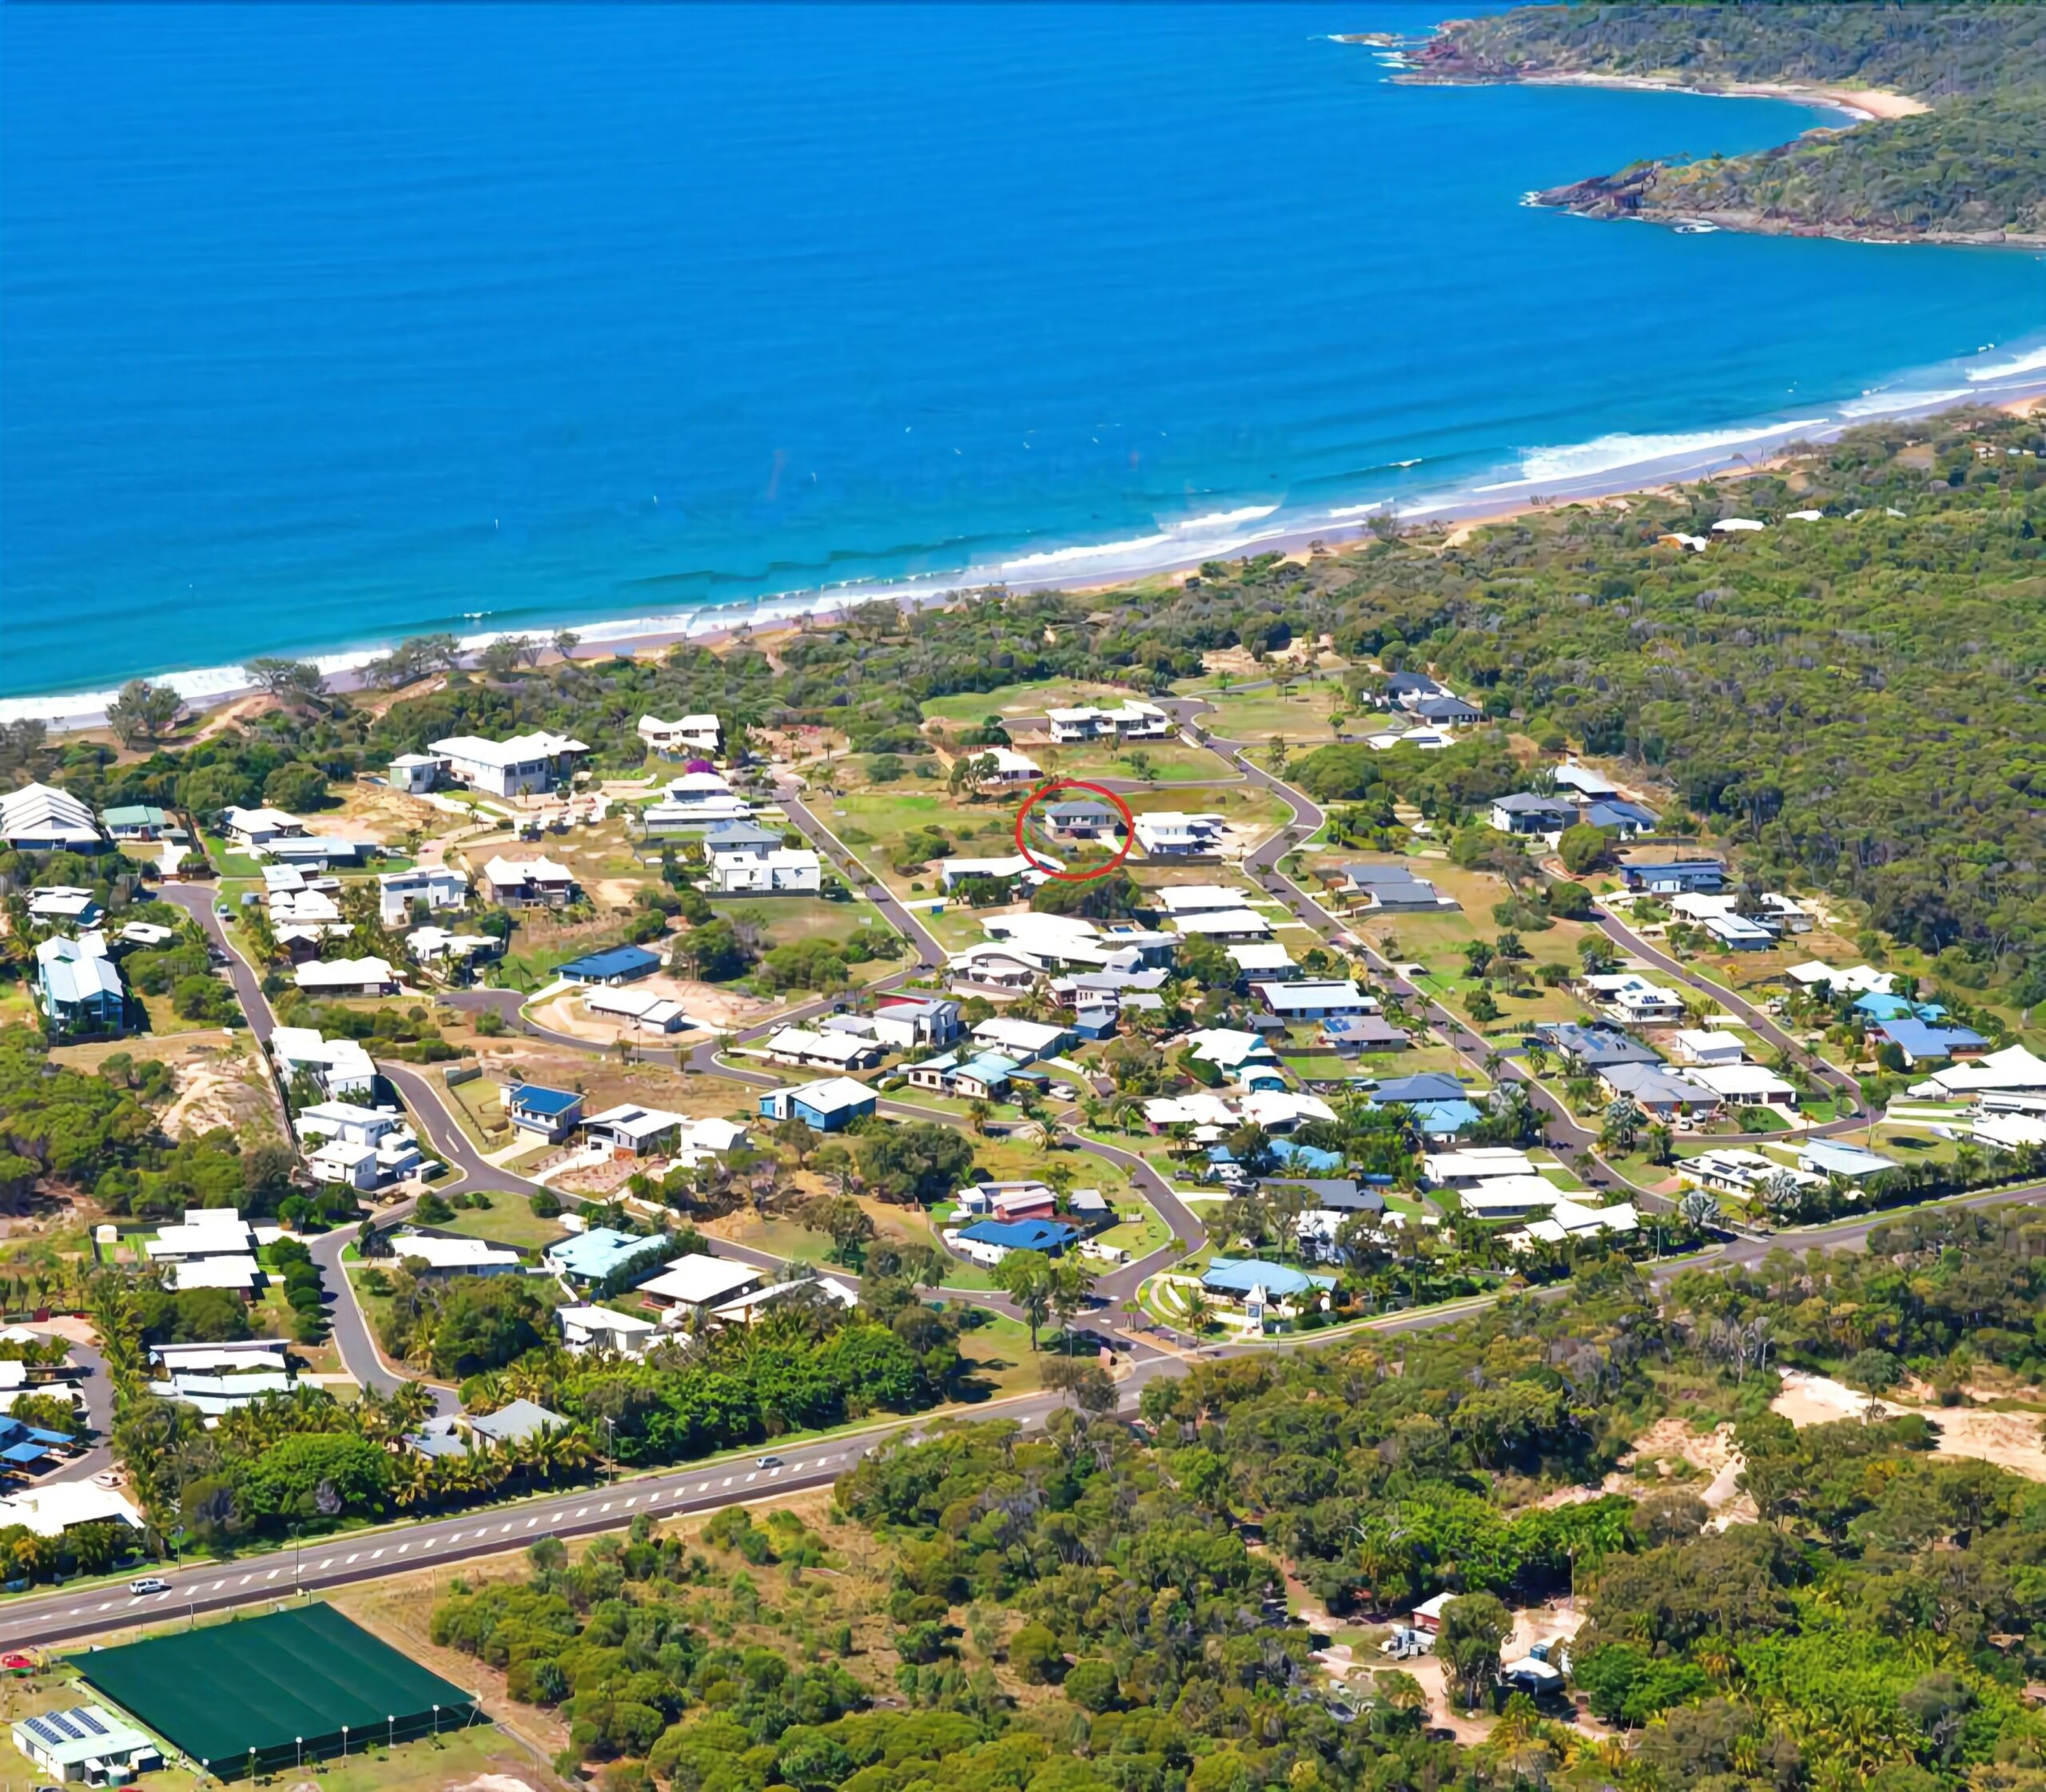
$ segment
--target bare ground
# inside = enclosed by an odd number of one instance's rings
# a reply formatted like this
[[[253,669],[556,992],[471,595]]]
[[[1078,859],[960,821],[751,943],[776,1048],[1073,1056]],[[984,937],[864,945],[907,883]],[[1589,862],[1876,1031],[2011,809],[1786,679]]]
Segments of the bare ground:
[[[1771,1407],[1799,1428],[1860,1416],[1872,1406],[1887,1416],[1916,1412],[1930,1420],[1940,1433],[1934,1454],[1945,1458],[1984,1460],[2035,1481],[2046,1482],[2046,1441],[2043,1441],[2040,1414],[1912,1406],[1868,1396],[1830,1378],[1792,1372],[1783,1376],[1784,1388]]]

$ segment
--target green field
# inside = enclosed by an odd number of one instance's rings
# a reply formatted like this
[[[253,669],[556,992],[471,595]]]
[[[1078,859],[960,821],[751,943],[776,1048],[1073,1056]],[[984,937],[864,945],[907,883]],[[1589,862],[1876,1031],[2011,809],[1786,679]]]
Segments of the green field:
[[[1001,687],[989,691],[960,693],[929,699],[921,705],[923,715],[929,719],[974,724],[991,715],[1006,717],[1040,715],[1051,707],[1078,707],[1093,703],[1111,707],[1130,699],[1135,694],[1125,687],[1061,679],[1034,681]]]
[[[523,1250],[538,1251],[567,1234],[558,1220],[541,1219],[532,1213],[527,1196],[512,1193],[492,1192],[490,1209],[456,1209],[452,1220],[444,1223],[443,1229],[508,1245]]]
[[[1282,698],[1275,687],[1220,693],[1210,684],[1194,692],[1213,707],[1193,718],[1195,723],[1216,737],[1261,745],[1276,735],[1289,743],[1328,744],[1336,738],[1329,723],[1331,697],[1342,688],[1331,679],[1316,683],[1303,682],[1294,684],[1290,695]],[[1346,702],[1344,733],[1356,735],[1368,727],[1371,720]]]

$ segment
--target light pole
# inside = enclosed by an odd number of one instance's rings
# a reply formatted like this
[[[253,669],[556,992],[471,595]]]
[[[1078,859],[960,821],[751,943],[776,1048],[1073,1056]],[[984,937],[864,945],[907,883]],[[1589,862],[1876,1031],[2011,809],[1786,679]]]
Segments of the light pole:
[[[615,1481],[615,1426],[614,1419],[607,1416],[603,1420],[607,1438],[607,1485]]]
[[[290,1527],[294,1552],[294,1591],[303,1594],[301,1571],[301,1535],[299,1524],[294,1523]]]

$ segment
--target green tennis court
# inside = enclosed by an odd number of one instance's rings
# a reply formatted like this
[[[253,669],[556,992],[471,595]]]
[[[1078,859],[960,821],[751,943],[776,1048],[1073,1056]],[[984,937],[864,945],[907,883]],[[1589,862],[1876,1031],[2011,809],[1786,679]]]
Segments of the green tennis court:
[[[85,1682],[216,1777],[225,1778],[460,1727],[472,1719],[474,1696],[419,1666],[324,1604],[315,1603],[272,1615],[166,1635],[70,1658]]]

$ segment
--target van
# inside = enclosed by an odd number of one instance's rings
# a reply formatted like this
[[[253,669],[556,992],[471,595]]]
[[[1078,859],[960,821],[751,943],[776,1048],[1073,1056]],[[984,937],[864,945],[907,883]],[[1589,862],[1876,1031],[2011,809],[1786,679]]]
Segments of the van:
[[[165,1579],[157,1577],[142,1577],[130,1582],[130,1595],[136,1597],[166,1593],[171,1590],[169,1583]]]

